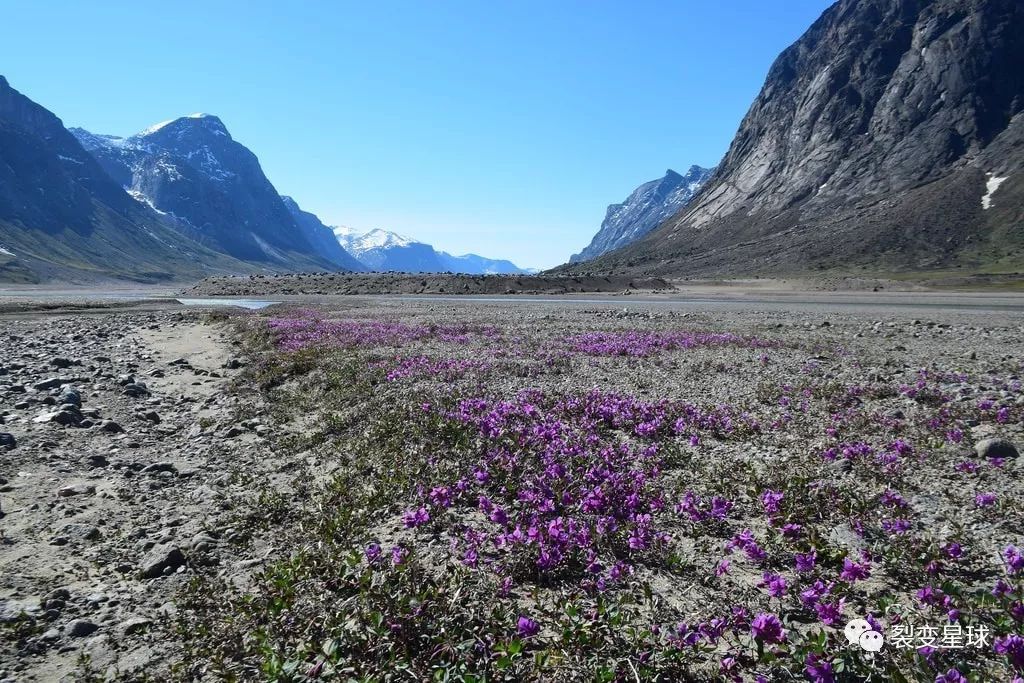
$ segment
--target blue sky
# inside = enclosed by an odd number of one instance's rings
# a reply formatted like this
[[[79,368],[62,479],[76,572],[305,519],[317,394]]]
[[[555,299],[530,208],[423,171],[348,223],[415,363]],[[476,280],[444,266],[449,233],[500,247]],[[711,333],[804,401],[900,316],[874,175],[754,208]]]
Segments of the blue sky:
[[[455,253],[473,252],[536,267],[556,266],[585,245],[598,228],[608,204],[622,200],[637,184],[694,164],[712,166],[722,157],[776,54],[798,37],[831,2],[827,0],[633,1],[504,0],[237,2],[50,2],[4,2],[4,34],[0,46],[0,71],[15,87],[72,125],[103,133],[127,135],[163,120],[198,111],[219,114],[235,138],[254,150],[274,185],[330,224],[394,230]]]

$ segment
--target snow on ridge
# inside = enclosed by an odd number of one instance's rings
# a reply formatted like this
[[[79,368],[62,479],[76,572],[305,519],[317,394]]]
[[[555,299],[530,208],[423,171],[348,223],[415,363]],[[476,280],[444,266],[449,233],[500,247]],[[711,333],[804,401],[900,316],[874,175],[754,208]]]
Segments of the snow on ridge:
[[[986,193],[981,199],[983,211],[992,207],[992,196],[998,188],[1009,176],[999,177],[992,174],[987,174],[990,176],[986,182]]]
[[[346,226],[333,226],[332,230],[335,236],[343,247],[358,256],[362,253],[377,249],[384,249],[407,246],[420,243],[418,241],[392,232],[377,228],[367,232],[363,232]]]
[[[0,254],[6,255],[14,257],[16,256],[15,254],[7,249],[1,245],[0,246]]]
[[[145,129],[136,135],[139,136],[144,136],[149,135],[158,131],[177,120],[178,119],[171,119],[153,125]]]

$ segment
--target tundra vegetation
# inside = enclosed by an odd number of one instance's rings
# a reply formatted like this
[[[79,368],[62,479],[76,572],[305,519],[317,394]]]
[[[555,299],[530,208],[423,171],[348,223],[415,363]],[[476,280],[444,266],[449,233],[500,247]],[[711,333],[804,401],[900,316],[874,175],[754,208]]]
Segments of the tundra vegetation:
[[[250,361],[240,386],[255,387],[280,427],[271,457],[300,454],[306,463],[285,491],[253,482],[253,507],[238,515],[247,535],[273,539],[278,559],[244,582],[200,574],[179,602],[178,627],[186,649],[178,674],[232,679],[400,681],[864,680],[927,681],[1020,680],[1024,666],[1024,522],[1018,444],[1024,430],[1020,359],[996,338],[1017,338],[1019,326],[995,330],[906,319],[893,324],[850,315],[833,325],[806,317],[735,316],[529,308],[419,316],[385,306],[371,312],[298,309],[243,315],[233,321]],[[859,618],[886,638],[878,653],[849,643],[843,627]],[[961,343],[977,337],[980,355]]]

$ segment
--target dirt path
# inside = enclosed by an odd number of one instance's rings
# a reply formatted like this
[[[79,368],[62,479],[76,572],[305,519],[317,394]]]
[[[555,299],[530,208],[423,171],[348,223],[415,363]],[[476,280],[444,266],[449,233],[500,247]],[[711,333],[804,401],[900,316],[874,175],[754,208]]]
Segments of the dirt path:
[[[246,494],[244,471],[267,459],[266,427],[253,420],[238,423],[240,413],[253,410],[228,389],[240,366],[222,328],[204,324],[191,314],[176,312],[0,320],[0,591],[0,680],[35,681],[71,680],[90,670],[103,674],[160,671],[173,656],[165,633],[173,595],[196,571],[224,573],[259,565],[261,558],[237,556],[231,545],[231,500]]]

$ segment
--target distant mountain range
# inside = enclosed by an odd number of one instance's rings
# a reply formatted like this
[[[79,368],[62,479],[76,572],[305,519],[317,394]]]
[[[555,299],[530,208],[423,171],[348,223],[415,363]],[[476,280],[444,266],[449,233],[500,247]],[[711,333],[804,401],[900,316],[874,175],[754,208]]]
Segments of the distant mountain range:
[[[627,245],[644,236],[689,203],[715,170],[692,165],[684,176],[670,169],[663,178],[645,183],[634,190],[624,202],[610,205],[598,232],[587,247],[570,258],[571,263],[586,261]]]
[[[573,264],[562,269],[681,276],[927,271],[1018,275],[1024,268],[1024,3],[1020,0],[838,0],[776,60],[717,171],[694,200],[641,239],[583,264]]]
[[[160,123],[129,137],[96,134],[80,128],[67,130],[56,116],[15,90],[0,76],[0,281],[31,282],[54,280],[85,283],[113,279],[153,282],[193,279],[220,273],[386,270],[484,272],[525,272],[506,261],[495,261],[472,255],[453,257],[424,244],[395,237],[375,246],[371,237],[357,259],[317,216],[302,209],[292,197],[281,196],[264,174],[255,153],[233,139],[225,124],[213,114],[193,114]]]
[[[476,274],[523,274],[534,271],[523,269],[506,260],[494,260],[471,254],[456,256],[437,250],[430,245],[385,230],[377,229],[364,233],[343,226],[334,228],[334,233],[339,243],[370,271],[431,272],[446,272]]]

